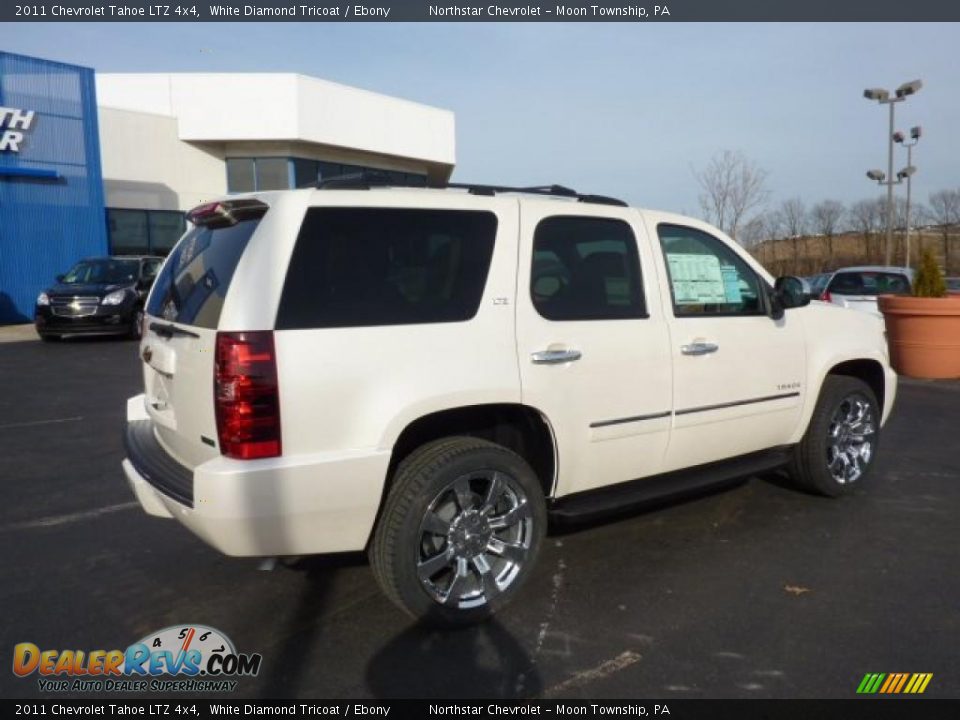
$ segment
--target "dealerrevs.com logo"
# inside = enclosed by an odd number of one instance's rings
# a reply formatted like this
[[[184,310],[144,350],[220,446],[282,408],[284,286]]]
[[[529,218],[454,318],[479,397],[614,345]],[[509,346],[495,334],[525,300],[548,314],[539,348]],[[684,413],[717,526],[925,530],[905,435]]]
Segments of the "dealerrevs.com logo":
[[[15,645],[13,656],[13,673],[24,679],[37,674],[40,692],[141,692],[210,691],[229,692],[236,689],[238,676],[257,676],[262,660],[260,653],[238,653],[232,642],[224,633],[205,625],[192,624],[168,627],[147,636],[123,650],[117,649],[108,650],[42,649],[35,644],[26,642]]]

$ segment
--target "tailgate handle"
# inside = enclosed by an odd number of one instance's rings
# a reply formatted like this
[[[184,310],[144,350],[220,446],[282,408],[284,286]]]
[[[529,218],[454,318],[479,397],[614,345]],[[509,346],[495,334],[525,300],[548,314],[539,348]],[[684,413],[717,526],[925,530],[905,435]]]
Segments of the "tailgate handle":
[[[196,338],[200,338],[199,334],[178,327],[172,324],[167,324],[156,322],[152,322],[148,328],[161,337],[171,338],[175,335],[186,336]]]

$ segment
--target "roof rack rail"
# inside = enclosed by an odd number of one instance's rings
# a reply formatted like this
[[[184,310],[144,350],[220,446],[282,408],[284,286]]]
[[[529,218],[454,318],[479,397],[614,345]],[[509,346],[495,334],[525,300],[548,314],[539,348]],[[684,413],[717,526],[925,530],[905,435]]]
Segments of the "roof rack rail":
[[[585,203],[610,205],[626,207],[627,203],[619,199],[595,194],[581,194],[571,188],[556,184],[550,185],[518,187],[464,183],[447,183],[426,186],[435,189],[454,189],[465,190],[474,195],[493,196],[502,193],[516,193],[569,198]],[[413,183],[398,182],[385,172],[373,171],[364,171],[321,180],[315,185],[319,189],[333,190],[342,189],[370,189],[376,187],[424,187]]]

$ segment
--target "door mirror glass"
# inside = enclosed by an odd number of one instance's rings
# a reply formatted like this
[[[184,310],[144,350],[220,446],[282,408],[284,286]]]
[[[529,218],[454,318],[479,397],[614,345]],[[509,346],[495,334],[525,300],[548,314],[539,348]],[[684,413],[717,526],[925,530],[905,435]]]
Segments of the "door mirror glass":
[[[808,305],[811,300],[811,288],[803,279],[793,276],[782,276],[776,279],[774,287],[774,292],[775,298],[783,309],[787,309],[801,307]]]

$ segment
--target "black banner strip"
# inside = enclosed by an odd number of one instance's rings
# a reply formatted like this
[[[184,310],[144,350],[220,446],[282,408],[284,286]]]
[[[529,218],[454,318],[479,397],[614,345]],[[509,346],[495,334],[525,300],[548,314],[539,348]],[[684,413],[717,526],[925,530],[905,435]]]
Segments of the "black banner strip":
[[[490,3],[416,0],[372,0],[368,3],[253,0],[243,3],[219,2],[159,4],[136,0],[105,2],[101,0],[41,0],[37,2],[0,2],[0,22],[265,22],[628,22],[857,22],[940,22],[960,20],[960,3],[937,0],[872,0],[868,3],[809,0],[802,2],[777,2],[769,0],[656,0],[655,4],[640,0],[591,0],[587,3],[530,1]]]

